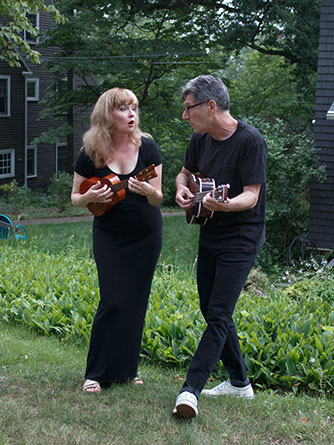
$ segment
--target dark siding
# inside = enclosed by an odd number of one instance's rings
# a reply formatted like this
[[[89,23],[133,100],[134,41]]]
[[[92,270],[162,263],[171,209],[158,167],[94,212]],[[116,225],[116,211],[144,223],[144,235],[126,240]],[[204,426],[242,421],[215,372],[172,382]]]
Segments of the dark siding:
[[[10,68],[5,62],[0,62],[0,74],[5,75],[10,75],[11,95],[11,112],[9,117],[0,117],[0,150],[7,149],[15,149],[15,177],[20,186],[24,184],[24,157],[25,149],[24,134],[25,126],[24,122],[25,110],[25,80],[22,74],[23,69]],[[0,179],[0,185],[9,182],[14,178],[7,178],[3,179]]]
[[[321,7],[320,31],[319,46],[317,88],[316,97],[315,128],[314,132],[315,144],[319,150],[320,163],[326,166],[327,179],[325,183],[321,184],[317,182],[312,183],[311,187],[310,204],[310,220],[309,237],[316,243],[319,248],[330,249],[334,249],[334,120],[326,120],[326,114],[334,100],[334,4],[333,0],[321,0]]]

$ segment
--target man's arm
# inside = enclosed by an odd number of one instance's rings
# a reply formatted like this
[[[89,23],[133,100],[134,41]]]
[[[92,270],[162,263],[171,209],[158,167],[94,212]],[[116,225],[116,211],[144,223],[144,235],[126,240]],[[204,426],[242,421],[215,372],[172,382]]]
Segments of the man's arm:
[[[189,175],[193,173],[184,167],[183,166],[181,172],[177,175],[176,180],[176,197],[175,199],[180,208],[185,210],[193,206],[192,200],[194,197],[187,185],[188,183]]]
[[[205,196],[203,200],[203,205],[209,210],[213,211],[234,212],[238,212],[253,208],[257,204],[261,187],[261,184],[252,184],[243,187],[243,192],[231,199],[227,198],[227,202],[219,202],[211,197],[210,193]]]

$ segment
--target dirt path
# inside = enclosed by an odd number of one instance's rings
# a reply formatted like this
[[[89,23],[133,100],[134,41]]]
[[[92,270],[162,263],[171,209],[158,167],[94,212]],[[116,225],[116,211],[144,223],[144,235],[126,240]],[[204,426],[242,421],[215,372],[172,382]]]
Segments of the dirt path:
[[[86,216],[68,217],[51,218],[29,219],[20,221],[20,224],[22,224],[26,226],[28,225],[43,224],[57,224],[69,222],[93,221],[93,215],[84,215]],[[172,216],[183,215],[183,211],[177,211],[173,212],[162,212],[163,217],[164,216]]]

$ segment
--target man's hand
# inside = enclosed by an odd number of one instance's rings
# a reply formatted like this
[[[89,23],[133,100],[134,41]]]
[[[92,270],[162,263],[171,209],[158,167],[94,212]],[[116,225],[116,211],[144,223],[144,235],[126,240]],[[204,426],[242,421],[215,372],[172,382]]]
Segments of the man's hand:
[[[184,210],[191,208],[193,205],[193,200],[194,196],[191,192],[189,188],[184,185],[180,184],[179,183],[177,190],[176,197],[175,199],[180,208]]]

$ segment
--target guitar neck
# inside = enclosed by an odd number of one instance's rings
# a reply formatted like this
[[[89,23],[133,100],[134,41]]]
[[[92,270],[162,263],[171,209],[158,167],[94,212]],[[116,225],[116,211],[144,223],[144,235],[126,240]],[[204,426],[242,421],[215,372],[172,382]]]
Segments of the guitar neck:
[[[195,197],[193,199],[193,203],[200,203],[204,200],[203,199],[208,193],[212,193],[212,197],[217,200],[220,201],[220,200],[225,201],[226,197],[225,192],[226,194],[226,189],[230,188],[229,184],[225,184],[227,185],[222,185],[215,189],[206,191],[200,192],[195,193]]]
[[[129,179],[125,179],[121,181],[114,184],[110,185],[110,189],[111,188],[113,192],[117,193],[117,192],[126,188],[127,188]]]
[[[193,197],[193,202],[195,203],[199,203],[203,201],[203,199],[207,194],[211,192],[212,191],[206,191],[204,192],[198,192],[196,193],[194,199]]]

